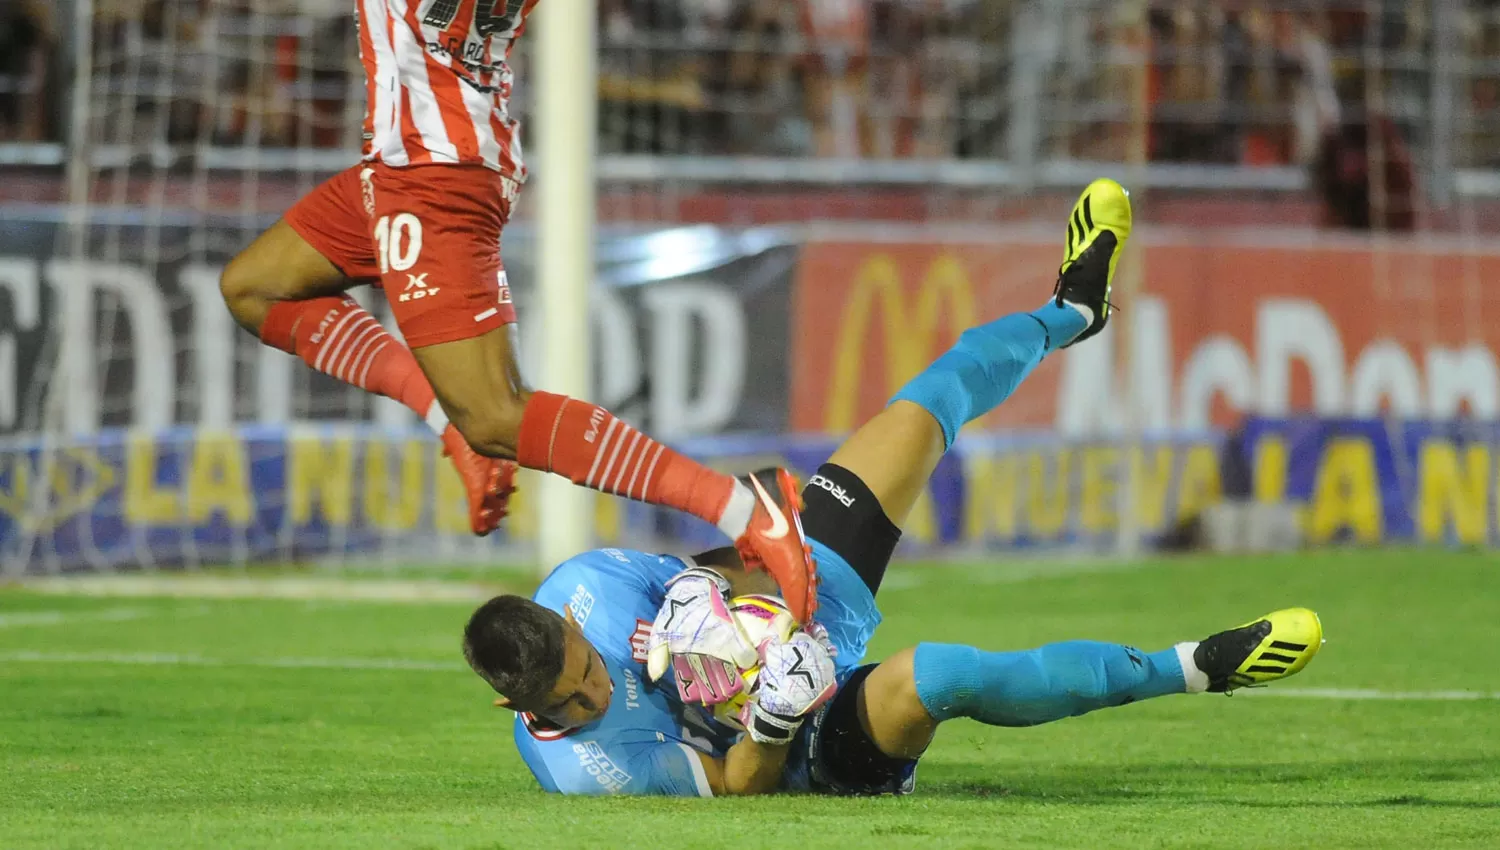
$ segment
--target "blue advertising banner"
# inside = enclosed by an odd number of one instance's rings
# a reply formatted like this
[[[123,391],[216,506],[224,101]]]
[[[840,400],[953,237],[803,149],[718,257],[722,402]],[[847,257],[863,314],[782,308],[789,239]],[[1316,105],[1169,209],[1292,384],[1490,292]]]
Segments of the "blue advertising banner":
[[[287,427],[252,425],[226,431],[180,428],[159,432],[118,430],[56,446],[17,438],[0,445],[0,558],[8,574],[48,570],[342,559],[418,564],[529,557],[529,543],[546,529],[530,498],[531,480],[524,478],[503,531],[479,541],[467,535],[467,510],[461,486],[435,441],[423,432],[364,425],[313,425]],[[1220,497],[1220,444],[1210,436],[1154,441],[1131,447],[1066,442],[1051,436],[994,437],[965,435],[941,463],[906,526],[906,551],[925,554],[1108,545],[1118,525],[1120,504],[1128,504],[1145,535],[1161,534]],[[597,544],[674,550],[723,544],[715,530],[690,518],[599,495],[594,528]],[[681,448],[721,469],[738,470],[785,464],[807,477],[837,448],[832,438],[720,437],[686,441]],[[1135,492],[1122,500],[1117,479],[1122,460],[1130,465]]]
[[[1396,541],[1469,545],[1500,544],[1500,423],[1463,421],[1433,422],[1393,422],[1377,420],[1314,419],[1275,420],[1257,419],[1248,421],[1243,433],[1244,454],[1253,469],[1254,495],[1259,501],[1299,503],[1303,512],[1303,528],[1308,541],[1315,544],[1340,541],[1370,544]]]
[[[119,430],[58,445],[14,438],[0,445],[0,563],[9,575],[49,570],[323,560],[440,564],[482,560],[530,560],[533,540],[547,528],[531,500],[533,478],[524,478],[503,531],[481,541],[468,536],[464,492],[436,442],[423,431],[348,424],[249,425],[226,431],[180,428],[159,432]],[[1128,445],[1067,441],[1052,435],[964,435],[941,463],[905,527],[904,552],[935,556],[1112,546],[1124,508],[1148,541],[1171,531],[1226,495],[1296,504],[1310,544],[1410,542],[1478,546],[1500,544],[1500,424],[1310,420],[1253,420],[1226,441],[1211,435],[1183,435]],[[598,495],[594,531],[597,544],[680,551],[723,544],[716,531],[695,519]],[[718,468],[737,471],[785,464],[807,477],[837,448],[832,438],[726,436],[685,441],[680,447]],[[1122,468],[1129,471],[1131,493],[1120,493]]]

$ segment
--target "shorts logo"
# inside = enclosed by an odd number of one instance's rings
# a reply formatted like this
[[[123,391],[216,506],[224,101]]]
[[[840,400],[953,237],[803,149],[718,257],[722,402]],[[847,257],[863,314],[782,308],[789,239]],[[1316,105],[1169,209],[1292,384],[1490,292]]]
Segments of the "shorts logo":
[[[506,272],[502,269],[497,273],[498,293],[498,304],[508,304],[512,303],[512,299],[511,290],[508,284],[508,277]]]
[[[364,208],[368,216],[373,217],[375,210],[375,199],[373,183],[374,168],[363,168],[360,173],[362,199]]]
[[[645,620],[637,619],[635,631],[629,639],[632,660],[638,663],[645,663],[648,658],[648,645],[652,624]]]
[[[397,300],[401,302],[409,302],[435,296],[441,291],[440,287],[429,286],[426,279],[429,273],[415,274],[407,273],[408,282],[404,290]]]
[[[852,506],[855,501],[855,497],[848,495],[846,490],[822,475],[815,475],[809,482],[809,486],[814,486],[827,492],[840,502],[847,508]]]

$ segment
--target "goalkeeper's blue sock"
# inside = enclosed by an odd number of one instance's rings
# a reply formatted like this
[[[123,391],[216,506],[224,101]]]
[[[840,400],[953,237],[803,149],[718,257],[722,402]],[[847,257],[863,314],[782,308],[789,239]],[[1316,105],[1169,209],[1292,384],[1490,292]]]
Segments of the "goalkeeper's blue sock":
[[[1008,398],[1044,356],[1071,341],[1089,326],[1093,318],[1084,314],[1089,308],[1051,303],[1033,312],[1013,314],[966,330],[952,348],[902,388],[890,401],[910,401],[924,408],[936,419],[943,431],[945,446],[950,448],[961,426],[993,409]]]
[[[1197,644],[1187,643],[1151,655],[1123,645],[1088,641],[1071,641],[1018,652],[988,652],[966,646],[924,643],[918,646],[913,660],[917,694],[931,716],[940,721],[965,716],[990,725],[1014,727],[1030,726],[1153,697],[1188,691],[1183,664],[1193,673],[1192,648]]]

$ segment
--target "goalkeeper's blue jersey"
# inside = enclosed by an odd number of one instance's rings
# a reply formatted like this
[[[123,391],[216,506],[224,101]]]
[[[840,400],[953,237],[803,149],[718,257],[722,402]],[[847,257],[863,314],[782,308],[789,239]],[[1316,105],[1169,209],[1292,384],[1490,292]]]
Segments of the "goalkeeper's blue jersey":
[[[521,756],[546,791],[570,794],[629,794],[687,796],[712,796],[698,752],[721,758],[736,738],[733,731],[707,718],[700,708],[682,705],[669,676],[660,683],[650,684],[645,672],[646,643],[651,625],[665,598],[665,581],[688,566],[675,557],[612,549],[588,551],[559,565],[532,597],[538,604],[560,613],[569,610],[606,664],[615,689],[605,716],[593,724],[565,733],[547,730],[526,715],[519,716],[513,733]]]
[[[737,732],[714,721],[701,707],[682,704],[670,671],[660,683],[650,684],[645,671],[646,645],[651,625],[665,598],[665,581],[689,565],[676,557],[627,550],[603,549],[586,552],[559,565],[532,596],[537,603],[561,614],[568,610],[606,664],[615,689],[605,716],[593,724],[565,732],[551,730],[526,715],[518,716],[513,735],[521,756],[546,791],[568,794],[624,794],[686,796],[712,796],[699,753],[720,759],[739,736]],[[818,621],[828,629],[841,682],[861,662],[868,640],[881,619],[871,594],[842,558],[815,541],[810,541],[820,566]]]

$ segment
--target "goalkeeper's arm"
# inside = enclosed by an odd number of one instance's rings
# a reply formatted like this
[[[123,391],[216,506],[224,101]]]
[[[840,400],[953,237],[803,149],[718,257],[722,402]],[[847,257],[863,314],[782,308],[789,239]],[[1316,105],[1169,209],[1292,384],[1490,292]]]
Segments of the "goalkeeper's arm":
[[[700,754],[710,786],[716,796],[746,796],[772,793],[778,788],[789,750],[788,746],[760,743],[747,735],[730,748],[723,759]]]
[[[747,731],[740,741],[730,748],[723,760],[704,758],[710,785],[718,795],[749,795],[769,793],[778,788],[789,750],[804,720],[832,697],[836,690],[836,673],[828,645],[807,632],[798,632],[785,641],[769,639],[760,646],[760,670],[754,695],[744,708],[740,718]]]

